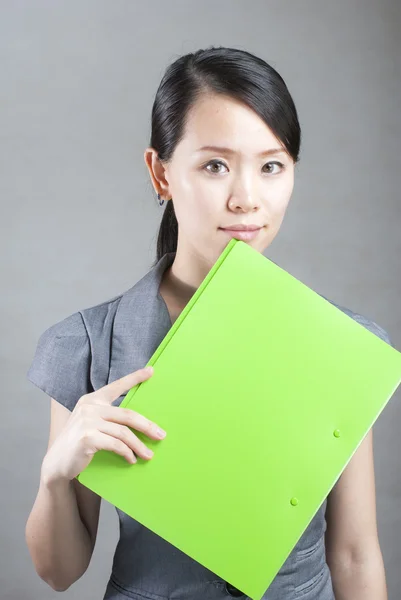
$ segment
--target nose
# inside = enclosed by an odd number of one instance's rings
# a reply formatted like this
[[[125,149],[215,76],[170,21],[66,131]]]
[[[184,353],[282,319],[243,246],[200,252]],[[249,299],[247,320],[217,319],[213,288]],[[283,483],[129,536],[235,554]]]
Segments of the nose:
[[[250,212],[256,212],[260,207],[260,203],[252,197],[248,195],[244,195],[239,197],[237,196],[234,198],[230,198],[228,205],[229,209],[234,212],[241,212],[245,213]]]
[[[231,196],[228,202],[228,208],[235,213],[245,213],[257,211],[260,207],[260,203],[257,199],[258,197],[257,186],[254,186],[252,181],[246,181],[237,179],[235,185],[231,189]]]

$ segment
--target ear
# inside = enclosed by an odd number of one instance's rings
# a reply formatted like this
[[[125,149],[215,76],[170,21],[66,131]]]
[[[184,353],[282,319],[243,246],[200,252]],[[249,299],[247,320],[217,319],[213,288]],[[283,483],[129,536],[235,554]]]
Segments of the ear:
[[[161,198],[167,199],[171,197],[171,194],[169,188],[169,184],[166,175],[167,166],[159,159],[157,151],[151,147],[147,147],[144,153],[144,160],[149,172],[150,177],[156,194],[160,194]]]

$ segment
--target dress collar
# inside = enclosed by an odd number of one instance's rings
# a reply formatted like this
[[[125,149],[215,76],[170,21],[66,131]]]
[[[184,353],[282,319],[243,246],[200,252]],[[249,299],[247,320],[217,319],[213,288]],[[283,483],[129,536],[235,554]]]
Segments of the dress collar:
[[[171,327],[172,323],[166,304],[159,291],[163,274],[174,261],[175,251],[166,254],[132,287],[122,295],[115,314],[111,339],[111,353],[110,357],[109,382],[113,381],[145,366]]]

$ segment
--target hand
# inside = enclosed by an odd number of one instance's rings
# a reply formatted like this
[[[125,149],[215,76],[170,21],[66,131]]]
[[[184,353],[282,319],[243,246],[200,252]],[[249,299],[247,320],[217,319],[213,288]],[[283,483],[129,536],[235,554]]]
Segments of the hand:
[[[81,397],[74,408],[65,426],[49,448],[42,463],[42,476],[48,481],[61,480],[72,480],[90,463],[95,453],[102,449],[112,451],[126,458],[128,462],[132,464],[137,462],[136,455],[144,459],[150,459],[154,453],[132,432],[130,428],[140,431],[150,438],[156,440],[164,439],[165,433],[156,424],[130,409],[112,406],[113,401],[139,383],[148,380],[153,374],[153,367],[138,370],[119,379],[95,391]]]

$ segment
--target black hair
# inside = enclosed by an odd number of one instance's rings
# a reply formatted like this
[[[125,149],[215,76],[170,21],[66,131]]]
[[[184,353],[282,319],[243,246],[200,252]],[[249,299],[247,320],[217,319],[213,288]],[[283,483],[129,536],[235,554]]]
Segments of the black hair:
[[[212,46],[180,57],[168,66],[157,90],[152,109],[150,146],[157,150],[159,160],[166,163],[171,159],[175,148],[185,134],[185,125],[189,110],[200,96],[206,93],[222,94],[240,101],[255,111],[281,142],[296,164],[299,160],[301,132],[296,109],[292,98],[283,79],[275,69],[262,59],[242,49]],[[161,222],[157,242],[156,264],[164,254],[177,251],[178,225],[172,200],[168,200]]]

